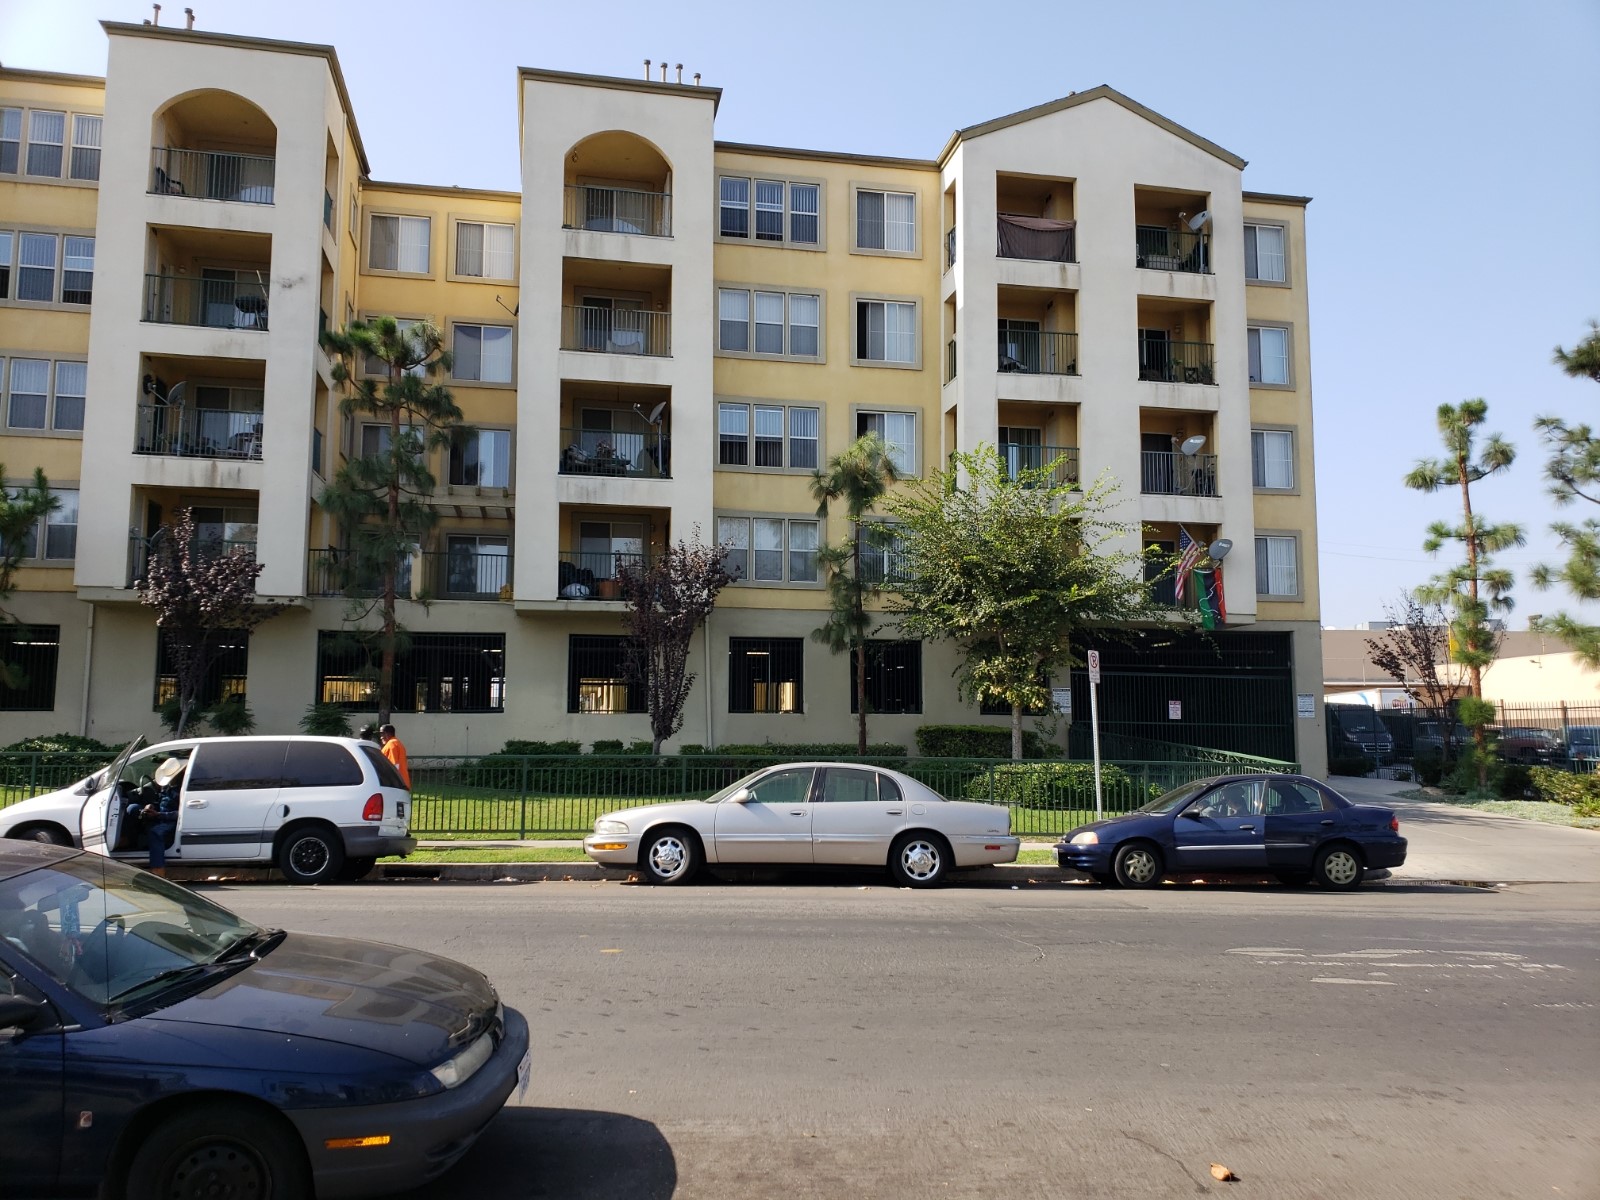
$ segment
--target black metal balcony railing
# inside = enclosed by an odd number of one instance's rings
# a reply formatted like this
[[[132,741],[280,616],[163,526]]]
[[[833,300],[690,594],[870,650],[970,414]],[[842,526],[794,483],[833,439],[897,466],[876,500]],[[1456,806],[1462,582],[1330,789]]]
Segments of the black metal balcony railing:
[[[192,408],[169,404],[138,404],[134,453],[138,454],[187,456],[218,459],[261,460],[263,452],[263,415],[261,411],[236,411]],[[264,393],[240,388],[235,395],[252,396],[259,402]]]
[[[958,368],[958,343],[956,338],[951,338],[946,345],[946,366],[945,382],[949,382],[957,378]]]
[[[670,436],[664,421],[659,431],[648,428],[636,430],[602,430],[562,428],[559,473],[567,475],[589,475],[642,478],[670,477]]]
[[[671,198],[670,194],[590,185],[569,185],[565,188],[563,228],[663,237],[671,236]]]
[[[997,256],[1002,258],[1039,261],[1071,263],[1076,262],[1075,243],[1075,224],[1063,221],[999,214],[997,218]]]
[[[274,201],[275,161],[274,157],[223,152],[189,150],[167,147],[153,147],[149,193],[179,195],[205,199],[271,205]]]
[[[670,356],[670,313],[582,306],[564,306],[561,349],[632,355]]]
[[[1077,375],[1077,334],[1072,332],[1047,332],[1024,330],[1004,330],[999,332],[998,353],[998,368],[1001,372],[1035,374]]]
[[[1148,381],[1214,384],[1214,346],[1206,342],[1186,342],[1152,339],[1141,335],[1139,341],[1140,379]]]
[[[473,544],[453,545],[443,551],[416,552],[398,561],[394,587],[398,597],[434,600],[497,600],[509,597],[512,578],[512,557],[509,547],[487,548]],[[359,564],[350,552],[338,549],[314,549],[309,552],[307,595],[369,598],[379,595],[384,581],[369,564]]]
[[[1145,494],[1180,495],[1211,497],[1216,496],[1217,455],[1212,454],[1185,454],[1175,451],[1142,451],[1141,456],[1141,492]]]
[[[1014,479],[1024,470],[1038,470],[1051,467],[1050,484],[1076,487],[1079,482],[1079,448],[1003,442],[997,447],[1005,462],[1009,476]]]
[[[145,581],[150,557],[155,548],[167,534],[167,528],[163,527],[148,538],[136,533],[130,534],[128,559],[127,588],[141,588]],[[197,538],[197,546],[203,556],[216,557],[231,554],[246,554],[254,556],[257,543],[253,540],[234,540],[211,537]]]
[[[564,599],[597,600],[618,600],[622,599],[618,577],[619,567],[642,567],[648,563],[650,557],[643,553],[626,553],[597,550],[561,550],[558,563],[558,596]]]
[[[1159,226],[1136,226],[1136,265],[1142,268],[1193,273],[1211,273],[1209,235]]]
[[[266,330],[268,325],[268,295],[264,272],[260,271],[257,279],[245,280],[208,279],[177,275],[153,274],[145,275],[146,293],[143,320],[148,322],[219,328]]]

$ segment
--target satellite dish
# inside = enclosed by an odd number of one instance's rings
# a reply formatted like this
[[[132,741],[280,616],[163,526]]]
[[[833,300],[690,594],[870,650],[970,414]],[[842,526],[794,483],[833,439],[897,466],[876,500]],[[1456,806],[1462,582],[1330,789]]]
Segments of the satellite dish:
[[[1218,539],[1210,544],[1207,550],[1207,554],[1213,560],[1220,563],[1232,549],[1232,542],[1228,539]]]
[[[1205,435],[1195,435],[1184,439],[1179,448],[1181,454],[1191,456],[1197,454],[1207,441]]]
[[[1197,232],[1211,220],[1211,215],[1208,210],[1203,210],[1188,218],[1187,222],[1188,228],[1192,231]]]
[[[666,401],[662,400],[655,405],[646,419],[649,424],[654,425],[659,424],[666,406]]]

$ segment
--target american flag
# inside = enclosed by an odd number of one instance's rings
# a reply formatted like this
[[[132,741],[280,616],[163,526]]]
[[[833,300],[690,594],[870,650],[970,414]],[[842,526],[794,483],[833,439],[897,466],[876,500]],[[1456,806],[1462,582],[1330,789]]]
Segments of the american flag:
[[[1174,585],[1174,599],[1180,602],[1185,598],[1186,583],[1190,575],[1206,552],[1205,545],[1192,539],[1184,527],[1180,526],[1178,545],[1180,556],[1176,569]]]

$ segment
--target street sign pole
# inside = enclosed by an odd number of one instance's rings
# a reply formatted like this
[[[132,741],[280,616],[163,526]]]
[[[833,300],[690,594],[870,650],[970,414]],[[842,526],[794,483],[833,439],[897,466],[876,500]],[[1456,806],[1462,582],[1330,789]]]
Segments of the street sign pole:
[[[1088,650],[1087,655],[1089,674],[1092,739],[1095,789],[1095,804],[1096,818],[1101,819],[1104,815],[1099,727],[1098,722],[1098,688],[1100,681],[1100,663],[1098,650]]]

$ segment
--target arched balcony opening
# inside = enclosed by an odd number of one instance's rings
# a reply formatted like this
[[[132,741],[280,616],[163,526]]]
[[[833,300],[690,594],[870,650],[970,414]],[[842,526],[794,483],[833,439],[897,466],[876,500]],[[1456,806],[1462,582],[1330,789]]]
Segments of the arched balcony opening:
[[[277,128],[262,109],[237,94],[216,90],[203,90],[186,95],[169,103],[153,117],[151,170],[148,191],[152,194],[171,195],[226,202],[272,204],[274,200]]]
[[[671,237],[671,164],[653,144],[635,134],[614,130],[591,135],[567,150],[564,165],[565,199],[563,209],[564,228],[660,237]]]

